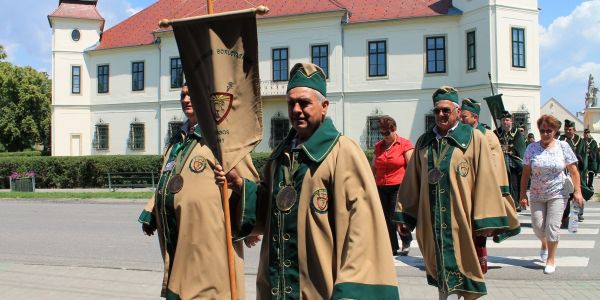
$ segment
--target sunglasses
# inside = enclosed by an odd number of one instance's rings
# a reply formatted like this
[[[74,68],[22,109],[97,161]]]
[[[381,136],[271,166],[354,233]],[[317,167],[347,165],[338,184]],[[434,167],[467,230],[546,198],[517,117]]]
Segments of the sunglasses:
[[[553,130],[551,129],[541,129],[538,131],[542,134],[549,134],[553,132]]]
[[[435,108],[431,111],[436,115],[437,115],[441,112],[445,115],[447,115],[451,113],[454,109],[453,108],[443,107],[441,108]]]
[[[380,134],[383,136],[388,136],[392,133],[389,131],[380,131]]]

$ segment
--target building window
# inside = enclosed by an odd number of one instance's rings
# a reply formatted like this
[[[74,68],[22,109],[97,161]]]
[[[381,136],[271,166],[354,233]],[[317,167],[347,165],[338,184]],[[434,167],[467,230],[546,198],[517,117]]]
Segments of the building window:
[[[72,29],[71,36],[72,40],[76,42],[80,40],[80,35],[81,37],[80,31],[78,29],[74,29],[73,31]]]
[[[98,93],[108,93],[109,89],[109,65],[98,65]]]
[[[523,28],[512,28],[512,66],[519,68],[525,68],[526,65],[525,60],[525,37]]]
[[[279,113],[271,119],[271,135],[269,140],[269,144],[272,150],[279,145],[285,138],[289,132],[290,126],[288,118],[282,117]]]
[[[367,119],[367,137],[366,146],[369,150],[374,148],[376,143],[383,138],[383,137],[380,132],[379,122],[380,116],[368,116]]]
[[[96,150],[108,150],[109,148],[109,125],[107,124],[96,124],[95,126],[94,145],[93,145]]]
[[[530,128],[529,112],[525,111],[520,111],[518,112],[514,112],[513,115],[513,127],[519,128],[522,127],[524,128],[524,133],[526,134],[529,132]]]
[[[171,58],[170,68],[171,72],[171,88],[181,88],[183,85],[183,70],[181,60],[180,58]]]
[[[133,62],[132,65],[132,91],[140,91],[144,90],[144,62]]]
[[[168,142],[171,141],[174,136],[180,131],[182,126],[183,126],[183,121],[170,121],[168,124]]]
[[[80,94],[81,92],[80,87],[81,89],[80,83],[81,85],[81,67],[79,66],[72,66],[72,73],[71,71],[72,77],[72,91],[70,91],[74,94]]]
[[[427,131],[431,129],[436,125],[435,120],[435,116],[432,114],[426,114],[425,117],[425,130]]]
[[[273,81],[288,81],[288,48],[279,48],[272,50],[273,74]]]
[[[471,32],[467,32],[466,36],[467,58],[467,70],[475,70],[476,68],[476,42],[475,31],[469,31]]]
[[[321,67],[325,73],[326,77],[329,78],[329,61],[328,63],[329,54],[328,45],[315,45],[311,47],[311,59],[312,63],[317,65]]]
[[[427,73],[446,73],[446,48],[445,37],[441,36],[435,37],[426,37],[426,46],[427,50],[426,54],[427,64]]]
[[[387,76],[387,50],[386,41],[373,41],[368,43],[369,53],[369,77],[374,77]]]
[[[145,124],[136,122],[137,123],[132,123],[131,122],[130,127],[129,144],[128,142],[129,149],[134,150],[144,150],[145,148]]]

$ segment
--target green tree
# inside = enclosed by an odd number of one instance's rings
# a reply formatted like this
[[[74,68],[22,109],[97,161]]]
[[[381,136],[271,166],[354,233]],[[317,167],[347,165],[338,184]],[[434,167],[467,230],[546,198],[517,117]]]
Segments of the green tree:
[[[46,73],[38,71],[30,67],[20,67],[0,60],[0,142],[10,152],[21,151],[41,143],[46,145],[49,138],[50,124],[51,82]]]
[[[4,49],[4,46],[2,45],[0,45],[0,60],[6,59],[7,55]]]

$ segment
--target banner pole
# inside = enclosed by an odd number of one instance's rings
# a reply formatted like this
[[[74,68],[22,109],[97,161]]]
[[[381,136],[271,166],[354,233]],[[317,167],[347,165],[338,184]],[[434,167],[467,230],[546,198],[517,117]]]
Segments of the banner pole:
[[[235,261],[233,248],[230,210],[228,196],[228,183],[226,179],[222,189],[221,197],[222,195],[222,204],[224,213],[226,242],[228,261],[228,267],[230,284],[231,296],[232,300],[238,300],[237,293],[236,277],[235,268]],[[213,15],[213,0],[207,0],[207,11],[208,15]]]
[[[231,300],[238,300],[237,293],[236,277],[235,268],[235,261],[233,248],[230,210],[228,196],[228,183],[226,179],[221,192],[224,215],[225,225],[225,233],[228,261],[228,267],[230,284],[231,296]],[[208,15],[213,15],[213,0],[207,0],[207,11]]]

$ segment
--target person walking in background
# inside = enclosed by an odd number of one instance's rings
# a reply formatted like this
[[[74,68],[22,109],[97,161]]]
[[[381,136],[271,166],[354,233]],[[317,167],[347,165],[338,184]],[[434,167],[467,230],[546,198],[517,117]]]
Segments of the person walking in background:
[[[374,155],[372,164],[372,168],[375,178],[380,199],[387,224],[393,255],[406,255],[409,253],[412,236],[410,232],[404,235],[400,235],[402,242],[402,247],[400,253],[398,253],[399,247],[396,227],[392,220],[393,215],[395,210],[398,191],[406,170],[406,166],[411,157],[414,150],[413,144],[408,140],[399,136],[396,132],[397,126],[395,120],[391,117],[386,115],[379,118],[379,124],[380,132],[383,137],[381,141],[377,142],[374,149]]]
[[[523,175],[521,179],[521,189],[520,202],[523,207],[531,206],[531,222],[534,232],[541,242],[540,259],[546,262],[544,273],[549,274],[554,273],[556,268],[555,258],[559,237],[559,232],[563,211],[569,197],[568,192],[564,190],[565,172],[565,167],[572,179],[574,187],[573,199],[580,207],[583,203],[580,186],[579,173],[577,169],[577,158],[572,150],[566,142],[555,139],[554,136],[560,125],[557,119],[550,115],[542,115],[537,122],[541,140],[529,145],[525,151]],[[526,191],[527,184],[531,177],[530,193],[528,198]]]
[[[394,219],[401,234],[416,228],[416,237],[424,260],[428,283],[438,287],[439,295],[442,300],[457,295],[470,299],[481,297],[487,293],[483,275],[473,241],[475,236],[491,236],[498,235],[509,230],[509,222],[494,169],[492,154],[483,134],[470,126],[459,122],[461,111],[458,102],[458,93],[453,87],[442,86],[433,95],[434,113],[436,125],[421,135],[415,146],[415,152],[408,165],[398,196],[398,201]]]
[[[587,187],[593,187],[594,176],[598,173],[598,163],[599,165],[598,156],[598,145],[594,138],[591,135],[590,130],[586,128],[584,131],[584,139],[586,143],[588,158]]]
[[[564,122],[564,134],[559,137],[559,140],[564,141],[568,144],[574,153],[578,160],[577,169],[578,167],[581,188],[582,194],[585,200],[589,200],[593,194],[593,186],[588,186],[587,183],[588,183],[587,179],[589,167],[589,157],[587,144],[582,137],[575,133],[576,129],[573,121],[566,119]],[[570,211],[570,205],[566,205],[564,213],[563,212],[562,227],[566,228]],[[580,207],[578,218],[581,223],[584,219],[583,215],[584,211],[584,203]]]
[[[164,261],[164,275],[161,296],[170,299],[231,299],[231,293],[229,283],[228,262],[224,215],[219,186],[215,184],[213,173],[209,165],[214,164],[216,160],[212,152],[202,139],[187,87],[185,83],[181,90],[181,107],[187,119],[180,131],[174,135],[163,157],[163,166],[155,194],[149,201],[137,220],[142,223],[142,229],[145,234],[151,236],[157,229],[161,251]],[[238,299],[244,299],[245,284],[244,279],[243,250],[240,242],[234,243]],[[254,180],[259,179],[249,154],[235,167],[240,173]],[[242,203],[230,197],[232,216],[240,215]]]
[[[501,146],[497,136],[484,124],[479,122],[479,116],[481,108],[481,104],[476,100],[469,98],[462,99],[461,112],[461,118],[463,123],[469,125],[483,133],[492,154],[494,169],[498,183],[499,190],[502,194],[504,204],[509,222],[509,230],[494,237],[494,242],[499,242],[509,237],[516,235],[520,232],[520,223],[516,211],[514,201],[509,191],[509,187],[507,173]],[[483,236],[476,236],[474,241],[482,270],[484,274],[487,272],[487,252],[486,245],[487,237]]]
[[[501,127],[495,130],[494,133],[498,136],[504,155],[509,182],[510,192],[515,202],[517,212],[522,211],[518,201],[520,193],[519,188],[522,167],[522,159],[525,149],[525,139],[522,133],[518,129],[513,126],[512,114],[508,111],[504,111],[501,117]]]
[[[532,132],[528,133],[526,142],[526,146],[528,146],[530,144],[535,142],[535,136]]]

